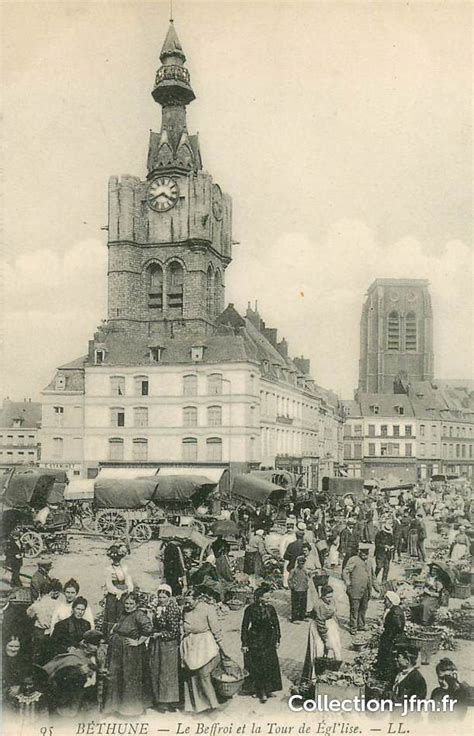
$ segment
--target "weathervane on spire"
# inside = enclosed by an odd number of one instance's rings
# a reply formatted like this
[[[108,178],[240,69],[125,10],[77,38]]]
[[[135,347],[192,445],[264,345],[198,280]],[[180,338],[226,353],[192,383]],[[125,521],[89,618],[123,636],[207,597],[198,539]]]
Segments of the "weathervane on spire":
[[[172,24],[173,22],[173,0],[170,0],[170,19],[169,19]]]

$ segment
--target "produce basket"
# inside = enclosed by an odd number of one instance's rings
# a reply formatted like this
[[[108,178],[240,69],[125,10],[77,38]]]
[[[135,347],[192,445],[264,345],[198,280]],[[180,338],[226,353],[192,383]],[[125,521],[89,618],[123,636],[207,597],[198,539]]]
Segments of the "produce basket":
[[[442,631],[438,630],[439,631],[422,632],[411,634],[409,638],[411,644],[417,647],[420,651],[421,664],[429,664],[432,655],[436,654],[438,651],[441,643],[442,635]]]
[[[329,580],[329,573],[323,571],[319,573],[315,573],[315,574],[312,579],[314,584],[316,587],[321,586],[327,585]]]
[[[452,594],[452,598],[462,599],[466,599],[470,597],[471,593],[471,584],[462,584],[458,583],[454,585],[454,590]]]
[[[246,670],[241,668],[237,663],[233,662],[228,663],[224,666],[221,661],[217,666],[212,673],[211,676],[217,695],[224,699],[230,699],[239,692],[248,674]]]
[[[321,674],[326,671],[337,671],[341,668],[342,660],[338,660],[325,657],[316,657],[314,660],[314,671],[316,675]]]

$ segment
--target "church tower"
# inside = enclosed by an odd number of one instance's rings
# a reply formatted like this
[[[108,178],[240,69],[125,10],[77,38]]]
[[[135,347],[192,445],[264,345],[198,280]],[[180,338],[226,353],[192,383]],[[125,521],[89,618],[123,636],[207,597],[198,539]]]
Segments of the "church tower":
[[[186,108],[195,98],[184,53],[172,20],[170,24],[160,56],[161,65],[157,72],[152,96],[162,109],[161,131],[150,133],[146,180],[131,176],[111,177],[109,182],[108,263],[108,323],[110,327],[140,336],[157,339],[182,334],[213,334],[215,319],[224,307],[224,273],[231,260],[231,199],[203,168],[197,135],[190,135],[187,129]]]
[[[405,381],[432,381],[434,376],[433,339],[433,321],[431,301],[427,280],[419,279],[376,279],[369,288],[362,312],[360,340],[359,390],[364,393],[393,393],[396,380],[400,374]]]

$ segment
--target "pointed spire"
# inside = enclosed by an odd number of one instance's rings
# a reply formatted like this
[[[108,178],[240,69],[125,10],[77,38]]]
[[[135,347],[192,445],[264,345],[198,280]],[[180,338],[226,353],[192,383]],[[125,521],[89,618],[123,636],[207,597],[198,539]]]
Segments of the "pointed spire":
[[[164,107],[171,105],[181,105],[185,106],[194,100],[195,96],[190,83],[189,71],[184,65],[186,58],[174,26],[174,22],[171,20],[160,56],[162,65],[156,75],[154,88],[152,94],[155,100]]]
[[[160,56],[160,60],[164,65],[169,57],[177,57],[181,59],[184,64],[186,60],[182,47],[175,29],[173,20],[170,18],[170,24],[162,49]]]

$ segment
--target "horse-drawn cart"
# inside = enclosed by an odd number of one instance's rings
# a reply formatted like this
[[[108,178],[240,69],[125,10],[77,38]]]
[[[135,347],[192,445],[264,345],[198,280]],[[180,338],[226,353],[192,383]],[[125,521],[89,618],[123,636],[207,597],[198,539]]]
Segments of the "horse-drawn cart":
[[[64,531],[72,526],[72,517],[64,506],[64,490],[66,483],[57,473],[35,467],[15,468],[8,478],[2,492],[2,540],[6,541],[13,529],[20,531],[20,541],[25,558],[33,558],[45,552],[58,553],[68,551],[68,538]]]
[[[135,542],[146,542],[158,533],[160,525],[167,522],[180,526],[191,526],[203,533],[205,529],[204,524],[195,518],[196,509],[206,501],[216,484],[204,476],[192,475],[156,476],[127,479],[112,478],[102,479],[98,478],[94,485],[93,514],[95,518],[95,530],[100,534],[109,538],[127,537]]]

